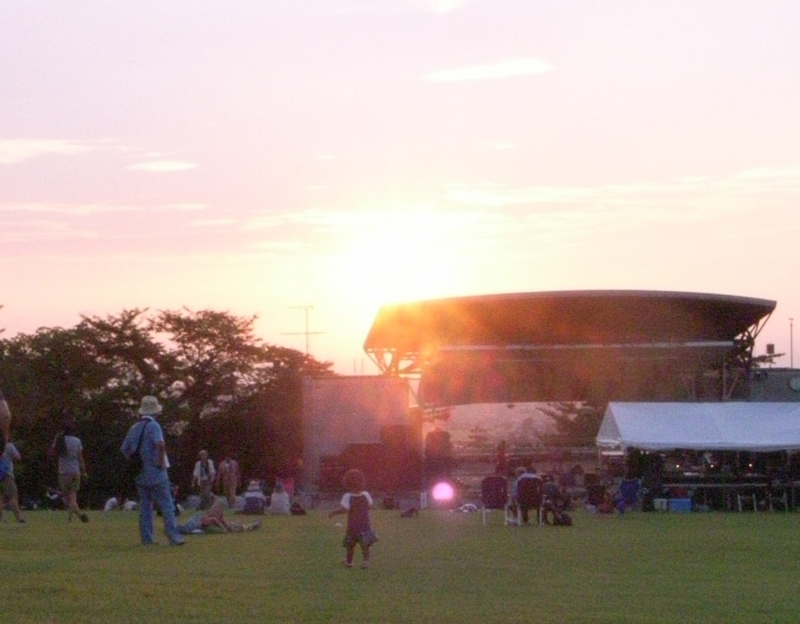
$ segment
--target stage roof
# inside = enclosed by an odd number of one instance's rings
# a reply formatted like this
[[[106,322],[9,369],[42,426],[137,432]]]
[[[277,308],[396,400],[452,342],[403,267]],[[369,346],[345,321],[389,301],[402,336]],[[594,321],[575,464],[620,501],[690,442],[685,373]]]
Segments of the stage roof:
[[[516,395],[544,396],[540,390],[521,391],[519,387],[526,377],[536,376],[539,383],[545,374],[551,378],[561,377],[559,391],[549,392],[559,400],[573,392],[563,376],[587,378],[597,372],[613,377],[616,373],[604,373],[610,361],[669,360],[683,363],[669,371],[659,370],[648,374],[686,374],[686,362],[696,369],[721,360],[745,347],[751,349],[754,337],[776,306],[775,301],[726,295],[677,292],[608,290],[544,292],[490,295],[421,301],[381,307],[366,339],[364,349],[386,374],[422,373],[422,384],[437,403],[457,401],[474,402],[487,398],[485,391],[465,395],[464,385],[475,384],[482,371],[507,379],[515,377]],[[499,398],[504,392],[488,392]],[[627,400],[640,395],[628,393]],[[457,373],[458,379],[447,379]]]
[[[418,352],[431,347],[467,345],[536,345],[623,344],[670,341],[674,342],[731,340],[770,314],[777,304],[773,301],[733,296],[693,293],[649,291],[609,291],[543,292],[477,296],[423,301],[384,306],[379,311],[364,344],[364,350],[391,349],[404,352]]]

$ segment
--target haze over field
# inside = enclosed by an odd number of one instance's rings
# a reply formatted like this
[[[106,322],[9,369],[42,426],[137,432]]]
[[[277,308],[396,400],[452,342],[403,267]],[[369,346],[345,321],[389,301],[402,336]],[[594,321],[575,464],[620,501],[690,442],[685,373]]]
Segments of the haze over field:
[[[308,305],[311,355],[334,362],[337,373],[374,372],[361,347],[379,305],[416,299],[491,293],[583,289],[631,289],[706,292],[778,300],[778,308],[758,340],[757,354],[772,342],[790,365],[790,317],[800,319],[800,296],[794,271],[800,264],[800,37],[800,4],[786,0],[766,3],[681,0],[667,3],[452,0],[145,1],[108,3],[0,2],[0,324],[5,337],[44,326],[76,324],[82,314],[101,316],[134,307],[212,309],[259,316],[258,332],[267,341],[304,350]]]

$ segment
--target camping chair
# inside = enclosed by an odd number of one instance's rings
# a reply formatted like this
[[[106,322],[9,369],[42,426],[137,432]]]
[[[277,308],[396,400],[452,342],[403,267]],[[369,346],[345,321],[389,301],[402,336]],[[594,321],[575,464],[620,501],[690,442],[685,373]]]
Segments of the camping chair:
[[[770,494],[768,503],[770,511],[788,511],[788,495],[785,488],[780,495],[774,492]]]
[[[618,510],[622,513],[627,510],[641,510],[640,501],[641,485],[639,479],[624,479],[620,482],[619,489],[619,500],[617,504]]]
[[[508,483],[506,479],[499,475],[486,476],[481,483],[482,522],[485,527],[487,524],[487,516],[488,510],[506,509],[508,502]],[[508,519],[506,513],[506,525]]]
[[[747,489],[737,490],[736,492],[738,511],[741,512],[752,506],[752,511],[757,511],[758,509],[755,490],[754,488],[745,488]]]
[[[766,500],[766,504],[769,511],[788,511],[788,495],[786,485],[778,481],[771,483],[767,489]]]
[[[606,487],[601,484],[594,484],[587,486],[587,494],[586,503],[595,507],[598,507],[605,502],[606,494]]]
[[[535,512],[537,524],[541,524],[543,519],[542,508],[544,500],[544,485],[542,479],[538,477],[526,477],[518,479],[517,486],[517,494],[516,501],[518,508],[518,522],[521,526],[526,509]]]
[[[540,522],[545,525],[550,524],[556,525],[565,524],[564,518],[568,518],[565,511],[569,508],[571,501],[569,495],[564,492],[554,481],[545,481],[543,493],[544,492]]]

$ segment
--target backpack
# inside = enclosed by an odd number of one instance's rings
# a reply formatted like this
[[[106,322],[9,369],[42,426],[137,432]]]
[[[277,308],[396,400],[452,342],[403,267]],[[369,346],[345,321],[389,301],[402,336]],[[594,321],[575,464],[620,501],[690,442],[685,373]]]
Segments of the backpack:
[[[302,516],[307,515],[306,510],[296,501],[291,504],[290,510],[290,514],[294,516]]]
[[[555,511],[553,515],[553,526],[571,526],[573,523],[572,518],[566,512],[560,511]]]

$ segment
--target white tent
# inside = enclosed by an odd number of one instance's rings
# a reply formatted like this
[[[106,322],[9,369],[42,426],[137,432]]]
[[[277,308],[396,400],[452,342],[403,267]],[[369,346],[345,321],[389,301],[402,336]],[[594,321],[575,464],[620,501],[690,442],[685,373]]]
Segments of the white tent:
[[[632,403],[612,402],[608,406],[596,439],[599,449],[625,449],[630,447],[645,450],[668,450],[675,449],[751,451],[762,452],[800,449],[800,403],[760,403],[738,402],[710,403]]]

